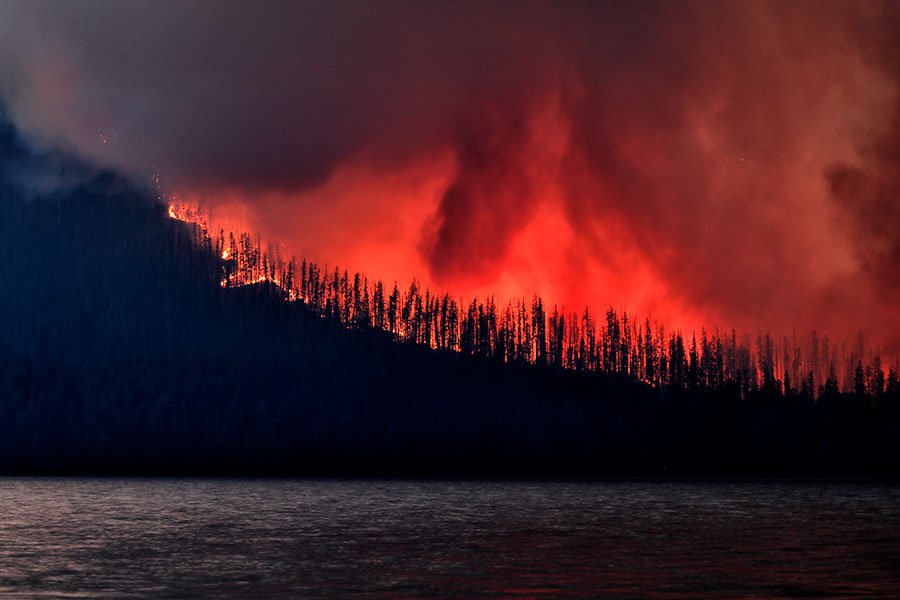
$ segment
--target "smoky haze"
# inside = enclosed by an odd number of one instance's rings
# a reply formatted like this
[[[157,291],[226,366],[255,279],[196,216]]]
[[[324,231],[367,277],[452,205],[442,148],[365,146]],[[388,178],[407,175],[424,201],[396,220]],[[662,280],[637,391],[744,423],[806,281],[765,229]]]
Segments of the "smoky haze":
[[[896,5],[875,2],[709,3],[497,3],[97,2],[46,3],[33,1],[0,3],[0,87],[12,114],[36,139],[64,145],[96,160],[145,175],[158,172],[168,187],[222,206],[239,204],[252,225],[300,252],[407,280],[415,276],[454,292],[542,293],[554,301],[625,308],[692,326],[717,324],[781,332],[814,327],[849,336],[859,330],[890,343],[898,330],[900,177]]]

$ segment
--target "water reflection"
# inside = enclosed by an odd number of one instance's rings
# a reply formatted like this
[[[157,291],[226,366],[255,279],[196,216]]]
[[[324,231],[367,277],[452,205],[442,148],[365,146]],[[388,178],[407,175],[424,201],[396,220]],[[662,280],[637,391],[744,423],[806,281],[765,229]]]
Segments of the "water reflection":
[[[900,486],[856,483],[740,482],[441,482],[261,480],[0,479],[0,597],[376,597],[504,595],[522,597],[694,598],[699,597],[900,597]]]

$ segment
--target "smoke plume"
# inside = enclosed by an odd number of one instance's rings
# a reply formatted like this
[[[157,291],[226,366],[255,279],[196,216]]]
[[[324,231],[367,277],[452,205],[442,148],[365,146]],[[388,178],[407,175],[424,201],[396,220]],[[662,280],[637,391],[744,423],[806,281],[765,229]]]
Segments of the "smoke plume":
[[[850,336],[859,330],[891,342],[900,324],[897,306],[900,278],[900,120],[897,5],[875,2],[659,2],[608,3],[404,2],[195,2],[180,4],[27,1],[0,4],[0,90],[17,121],[45,144],[61,144],[97,161],[146,176],[157,172],[168,188],[240,220],[293,251],[403,281],[418,275],[426,283],[461,294],[546,295],[551,301],[622,308],[687,326],[716,325],[779,331],[815,327]]]

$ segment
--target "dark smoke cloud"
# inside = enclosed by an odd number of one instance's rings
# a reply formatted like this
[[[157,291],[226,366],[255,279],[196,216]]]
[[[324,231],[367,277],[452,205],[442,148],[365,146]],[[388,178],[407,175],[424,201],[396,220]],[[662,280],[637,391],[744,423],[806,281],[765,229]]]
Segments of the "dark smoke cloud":
[[[538,174],[531,171],[529,151],[530,137],[527,116],[511,112],[494,100],[479,97],[460,115],[456,142],[458,169],[456,176],[444,194],[438,207],[438,216],[434,231],[427,232],[424,251],[433,270],[439,277],[439,282],[465,280],[470,274],[493,275],[502,263],[513,237],[530,222],[536,209],[535,182]]]
[[[854,237],[865,272],[879,285],[879,291],[894,303],[900,301],[900,98],[895,96],[891,120],[860,144],[858,161],[850,163],[836,163],[828,169],[827,174],[831,195],[838,208],[838,217]],[[887,13],[886,26],[874,32],[865,49],[867,57],[892,76],[894,83],[900,85],[900,7],[893,3]]]
[[[419,257],[433,282],[450,287],[470,283],[486,287],[502,278],[549,281],[561,298],[659,311],[674,303],[709,318],[745,327],[821,327],[846,333],[900,326],[890,295],[898,288],[900,201],[896,6],[877,2],[377,3],[217,2],[27,2],[0,3],[0,86],[17,119],[43,138],[62,142],[109,163],[140,171],[150,162],[174,187],[242,195],[261,223],[304,222],[323,212],[321,195],[351,165],[365,164],[369,174],[393,174],[429,158],[451,157],[445,184],[405,250]],[[340,206],[341,218],[353,230],[381,227],[396,195],[380,192]],[[520,258],[549,239],[563,246],[557,255]],[[646,297],[635,307],[629,300],[640,287]],[[654,284],[634,284],[637,271]],[[295,236],[315,238],[315,231],[297,230]]]
[[[267,188],[300,189],[324,182],[337,163],[366,148],[374,148],[382,158],[402,160],[444,138],[447,120],[477,87],[505,88],[539,86],[547,68],[539,66],[546,44],[519,48],[518,43],[533,41],[518,17],[499,7],[435,7],[400,3],[194,2],[177,8],[153,2],[81,2],[27,2],[5,5],[5,41],[18,60],[4,69],[14,83],[8,86],[17,110],[34,125],[83,145],[97,140],[97,127],[145,143],[125,148],[132,160],[152,156],[176,179]]]

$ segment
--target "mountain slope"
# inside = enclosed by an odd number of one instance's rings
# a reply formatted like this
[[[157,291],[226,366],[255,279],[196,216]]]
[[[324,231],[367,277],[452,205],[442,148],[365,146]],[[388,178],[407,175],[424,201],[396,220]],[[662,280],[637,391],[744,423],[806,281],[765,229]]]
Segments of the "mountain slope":
[[[349,329],[281,299],[278,290],[265,284],[225,290],[217,284],[223,264],[210,248],[197,245],[189,225],[168,219],[153,194],[110,172],[98,171],[65,154],[33,151],[8,121],[0,120],[0,448],[0,472],[50,472],[191,473],[608,475],[897,474],[900,462],[898,401],[875,405],[853,403],[839,395],[830,403],[808,404],[797,398],[740,400],[726,392],[706,394],[658,390],[627,378],[517,365],[400,343],[383,331]]]

